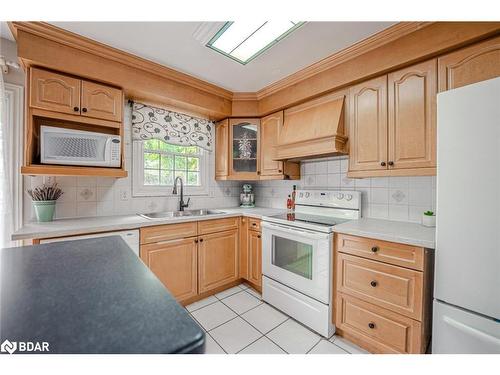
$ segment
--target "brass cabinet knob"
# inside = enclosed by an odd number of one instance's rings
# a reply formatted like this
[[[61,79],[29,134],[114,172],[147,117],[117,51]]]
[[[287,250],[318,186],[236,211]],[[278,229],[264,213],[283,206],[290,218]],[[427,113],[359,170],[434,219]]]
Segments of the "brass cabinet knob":
[[[375,328],[375,324],[371,322],[368,324],[368,326],[370,329],[374,329]]]
[[[386,166],[386,164],[383,160],[380,164],[382,166]]]
[[[372,287],[376,287],[378,285],[376,281],[371,281],[370,284]]]
[[[375,253],[380,249],[376,246],[373,246],[371,249],[372,252]]]

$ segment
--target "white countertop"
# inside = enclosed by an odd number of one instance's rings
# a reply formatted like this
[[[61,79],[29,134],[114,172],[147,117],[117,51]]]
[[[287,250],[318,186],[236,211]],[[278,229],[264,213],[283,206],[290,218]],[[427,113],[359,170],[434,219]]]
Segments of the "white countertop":
[[[435,248],[435,228],[426,227],[416,223],[403,222],[366,218],[350,221],[334,226],[334,232],[372,238],[382,240],[399,243],[422,247],[433,249]]]
[[[192,216],[171,218],[153,219],[147,219],[137,214],[96,217],[64,219],[57,219],[51,222],[41,223],[34,222],[27,224],[17,231],[12,236],[12,240],[17,240],[37,238],[50,238],[91,233],[103,232],[134,229],[142,227],[183,222],[208,220],[228,217],[243,216],[259,218],[263,216],[276,215],[287,211],[286,210],[261,207],[249,208],[232,207],[228,208],[215,208],[210,210],[221,211],[221,214],[214,214],[203,216]]]

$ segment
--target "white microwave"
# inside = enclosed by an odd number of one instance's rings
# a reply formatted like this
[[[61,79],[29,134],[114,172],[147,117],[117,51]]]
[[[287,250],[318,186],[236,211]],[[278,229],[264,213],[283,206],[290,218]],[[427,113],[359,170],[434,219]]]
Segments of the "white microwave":
[[[121,163],[121,143],[120,136],[101,133],[61,128],[49,126],[40,126],[40,141],[41,163],[46,164],[74,165],[89,166],[116,167],[120,167]]]

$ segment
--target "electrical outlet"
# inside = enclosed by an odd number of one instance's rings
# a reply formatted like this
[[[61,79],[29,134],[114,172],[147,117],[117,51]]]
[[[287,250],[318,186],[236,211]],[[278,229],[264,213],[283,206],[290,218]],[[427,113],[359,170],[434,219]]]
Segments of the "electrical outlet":
[[[119,194],[121,202],[122,201],[127,201],[129,199],[128,195],[128,191],[124,189],[123,189],[121,191],[120,189],[120,194]]]

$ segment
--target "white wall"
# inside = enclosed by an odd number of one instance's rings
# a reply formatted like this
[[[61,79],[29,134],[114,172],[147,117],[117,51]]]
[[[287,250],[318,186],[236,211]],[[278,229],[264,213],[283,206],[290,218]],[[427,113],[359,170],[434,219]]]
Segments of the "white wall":
[[[11,41],[4,38],[0,38],[0,55],[4,56],[5,59],[9,61],[18,62],[17,51],[17,47],[16,43]],[[3,75],[4,81],[8,83],[24,86],[25,80],[25,74],[22,68],[16,69],[9,67],[9,73]]]
[[[131,106],[125,105],[125,165],[129,173],[128,177],[119,179],[98,177],[25,177],[25,189],[39,185],[46,181],[56,181],[65,193],[57,202],[55,216],[57,218],[85,217],[131,214],[158,211],[171,211],[177,209],[179,200],[178,196],[162,197],[132,197],[131,190],[132,181],[131,166],[132,155],[131,138]],[[209,179],[210,188],[208,196],[191,197],[190,208],[202,208],[233,207],[237,205],[239,201],[240,182],[222,181],[215,181],[215,160],[213,151],[210,155],[209,166],[210,166]],[[24,222],[35,220],[34,214],[29,196],[25,192],[24,205],[25,209]]]
[[[436,194],[435,177],[388,177],[357,179],[349,179],[347,176],[348,160],[347,156],[302,162],[301,170],[301,181],[262,181],[256,184],[256,201],[258,205],[285,208],[287,196],[291,193],[294,184],[300,189],[323,189],[356,190],[362,192],[362,216],[369,217],[402,221],[420,222],[422,213],[427,210],[435,210],[436,204],[435,200]]]

